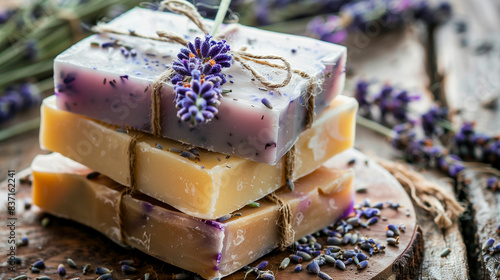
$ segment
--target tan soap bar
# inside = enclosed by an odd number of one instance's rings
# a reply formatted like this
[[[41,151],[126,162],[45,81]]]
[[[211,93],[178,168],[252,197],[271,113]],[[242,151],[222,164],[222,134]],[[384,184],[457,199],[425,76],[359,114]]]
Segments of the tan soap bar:
[[[284,158],[273,166],[199,149],[189,151],[189,147],[176,141],[145,135],[139,138],[136,146],[135,173],[135,186],[138,191],[168,204],[185,213],[200,218],[213,219],[227,214],[263,197],[284,185]],[[54,97],[49,97],[43,101],[40,140],[42,148],[59,153],[91,168],[126,186],[131,186],[129,167],[129,145],[132,138],[129,134],[117,131],[117,127],[98,122],[76,114],[61,110],[56,107]],[[310,173],[333,156],[353,146],[357,105],[355,99],[339,95],[317,119],[312,128],[302,133],[296,145],[296,160],[294,178],[299,178]],[[131,131],[132,136],[138,135]]]
[[[241,215],[222,222],[200,219],[184,214],[165,204],[141,194],[132,196],[124,195],[121,204],[123,226],[122,231],[125,243],[171,264],[198,274],[207,279],[228,275],[268,253],[275,248],[280,240],[277,222],[279,211],[279,206],[267,199],[260,199],[260,207],[256,208],[246,207],[238,211]],[[74,220],[99,231],[114,241],[120,243],[120,231],[118,227],[117,205],[120,192],[124,188],[103,175],[88,180],[85,175],[93,171],[86,167],[55,153],[50,155],[38,155],[32,163],[33,179],[33,203],[53,215]],[[292,225],[296,239],[319,230],[350,214],[353,206],[353,171],[322,167],[311,174],[300,179],[296,183],[295,191],[278,191],[278,195],[285,204],[289,204],[292,212]],[[165,187],[170,187],[166,181]]]

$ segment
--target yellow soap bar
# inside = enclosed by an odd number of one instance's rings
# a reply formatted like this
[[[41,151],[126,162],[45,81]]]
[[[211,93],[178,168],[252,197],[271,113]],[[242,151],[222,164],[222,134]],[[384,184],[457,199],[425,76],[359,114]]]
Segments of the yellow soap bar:
[[[195,217],[213,219],[227,214],[263,197],[284,185],[284,158],[273,166],[199,149],[189,151],[189,146],[172,140],[145,135],[139,138],[136,146],[135,171],[135,189],[145,194],[166,203],[183,212]],[[42,117],[40,136],[40,142],[43,149],[57,152],[107,176],[125,186],[131,186],[128,152],[130,141],[137,133],[133,132],[129,134],[117,131],[118,127],[112,126],[72,113],[58,109],[55,104],[55,97],[50,97],[44,100],[41,110]],[[296,145],[296,161],[293,178],[300,178],[312,172],[333,156],[353,146],[355,130],[355,117],[358,103],[352,98],[339,95],[315,121],[312,128],[302,133]]]
[[[196,273],[207,279],[229,275],[275,249],[280,239],[278,220],[279,215],[279,206],[267,199],[260,199],[260,208],[245,207],[237,212],[242,214],[221,222],[196,218],[180,212],[165,204],[141,194],[132,196],[127,194],[122,197],[121,208],[122,230],[124,243],[183,269]],[[120,243],[120,234],[117,210],[120,191],[124,188],[103,175],[88,180],[85,176],[93,170],[55,153],[50,155],[38,155],[32,163],[33,179],[33,202],[42,209],[56,216],[74,220],[99,231],[114,241]],[[294,191],[283,190],[276,193],[284,203],[290,205],[292,216],[292,228],[295,232],[295,240],[319,230],[350,214],[353,207],[353,171],[329,168],[322,166],[311,174],[298,180]],[[166,181],[165,187],[170,187]]]

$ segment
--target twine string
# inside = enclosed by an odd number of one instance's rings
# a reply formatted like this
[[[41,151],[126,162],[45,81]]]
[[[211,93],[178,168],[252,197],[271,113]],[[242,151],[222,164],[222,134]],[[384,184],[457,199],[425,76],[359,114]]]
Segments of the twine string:
[[[279,209],[279,214],[278,218],[276,222],[277,223],[280,236],[280,240],[278,244],[279,251],[285,251],[287,247],[293,243],[295,239],[295,232],[292,227],[293,216],[290,205],[286,203],[274,192],[266,196],[270,201],[278,205]]]
[[[425,179],[422,175],[409,169],[406,165],[381,159],[377,159],[378,163],[387,170],[400,182],[402,186],[409,190],[410,196],[417,205],[434,216],[434,221],[440,229],[448,229],[465,210],[465,208],[455,199],[454,195],[446,191],[438,185]]]

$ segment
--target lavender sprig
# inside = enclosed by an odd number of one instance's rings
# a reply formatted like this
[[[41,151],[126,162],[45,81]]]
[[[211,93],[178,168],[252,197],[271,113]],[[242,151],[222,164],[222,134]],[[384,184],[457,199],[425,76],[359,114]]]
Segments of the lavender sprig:
[[[211,120],[218,112],[217,108],[220,104],[222,90],[216,85],[219,84],[216,76],[207,80],[201,77],[201,74],[199,70],[194,70],[190,73],[192,78],[190,83],[184,83],[180,82],[174,87],[176,107],[179,109],[177,115],[182,121],[189,122],[194,126],[201,123],[205,123]]]
[[[179,82],[188,82],[193,70],[198,70],[207,79],[214,77],[219,77],[221,86],[227,80],[221,72],[223,68],[227,68],[231,66],[232,57],[229,53],[231,47],[223,40],[216,42],[210,35],[206,35],[204,41],[198,37],[194,40],[194,43],[190,42],[188,43],[187,48],[182,48],[177,56],[178,58],[173,64],[173,68],[176,72],[171,81],[175,86]]]
[[[35,105],[38,105],[41,98],[39,89],[33,84],[26,83],[24,84],[8,88],[4,94],[0,98],[0,125],[16,116],[20,112]]]

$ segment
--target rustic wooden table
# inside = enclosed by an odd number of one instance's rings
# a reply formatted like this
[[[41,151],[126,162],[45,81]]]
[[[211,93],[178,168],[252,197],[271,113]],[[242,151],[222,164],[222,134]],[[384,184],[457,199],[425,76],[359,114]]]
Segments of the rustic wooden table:
[[[400,31],[387,34],[356,34],[350,37],[348,43],[349,53],[348,64],[352,71],[347,82],[345,94],[351,94],[355,81],[360,77],[375,79],[380,82],[388,81],[410,90],[423,93],[424,98],[420,102],[420,109],[425,110],[433,98],[430,90],[440,93],[441,100],[447,103],[450,108],[463,111],[462,118],[476,121],[478,130],[491,134],[500,134],[500,110],[483,107],[481,103],[494,102],[500,109],[500,100],[492,98],[499,95],[500,87],[499,79],[500,69],[500,6],[499,2],[484,0],[469,1],[463,0],[455,0],[454,5],[454,15],[450,22],[436,29],[432,38],[422,26],[412,26]],[[489,258],[480,253],[479,245],[490,237],[500,239],[494,228],[500,223],[500,194],[485,190],[483,177],[469,174],[473,181],[469,186],[456,188],[440,178],[445,175],[434,172],[425,172],[426,177],[437,182],[444,188],[454,193],[467,207],[467,211],[459,221],[446,231],[441,231],[428,213],[415,206],[417,223],[422,228],[425,252],[424,257],[416,279],[498,279],[499,255]],[[7,170],[20,171],[28,167],[35,155],[45,152],[40,149],[38,142],[38,130],[34,130],[0,143],[0,180],[6,179]],[[366,154],[393,160],[399,156],[390,146],[385,138],[368,129],[358,126],[355,146]],[[92,248],[95,252],[105,255],[107,251],[116,249],[115,244],[108,248]],[[444,259],[440,256],[442,247],[450,247],[452,252]],[[467,22],[466,32],[459,32],[456,27],[458,22]],[[92,231],[89,234],[105,243],[106,238]],[[39,113],[35,110],[25,114],[24,119],[32,118]],[[72,246],[71,242],[60,242],[56,246]],[[27,228],[27,232],[37,231],[35,228]],[[0,240],[3,255],[5,245]],[[71,226],[76,226],[85,231],[83,227],[71,223]],[[87,236],[89,232],[82,232],[80,236]],[[59,236],[63,237],[66,232],[59,232]],[[487,52],[480,51],[486,47]],[[56,219],[55,223],[62,223]]]

